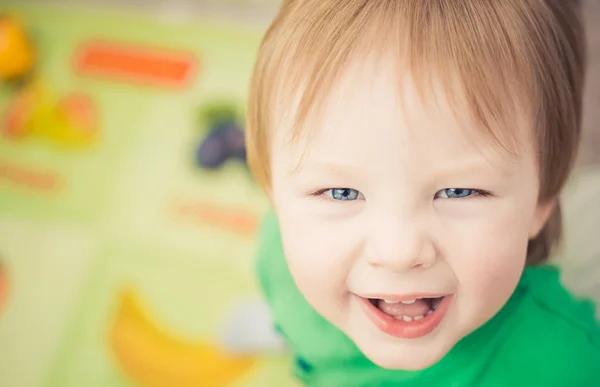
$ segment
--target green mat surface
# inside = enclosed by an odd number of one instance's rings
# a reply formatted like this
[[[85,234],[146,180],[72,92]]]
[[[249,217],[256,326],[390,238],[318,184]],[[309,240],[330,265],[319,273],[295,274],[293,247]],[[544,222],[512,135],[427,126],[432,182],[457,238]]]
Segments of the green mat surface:
[[[252,269],[255,227],[267,204],[242,164],[230,161],[217,171],[204,170],[195,164],[196,150],[210,128],[201,118],[202,107],[215,103],[227,103],[243,108],[253,61],[263,30],[220,20],[177,22],[155,20],[148,16],[54,6],[27,5],[17,1],[7,1],[0,8],[20,18],[28,27],[38,53],[35,79],[50,106],[71,93],[83,93],[92,100],[98,115],[98,137],[88,146],[65,146],[35,134],[17,142],[0,136],[0,256],[9,280],[9,296],[0,313],[0,386],[31,387],[224,385],[239,386],[291,386],[287,357],[261,357],[240,360],[218,353],[214,343],[229,309],[240,299],[259,295]],[[184,86],[176,88],[76,73],[74,63],[78,50],[93,41],[105,41],[137,47],[151,47],[193,54],[198,62],[197,72]],[[19,92],[5,85],[0,90],[0,115],[8,112]],[[43,189],[30,184],[33,175],[60,181],[56,189]],[[199,362],[193,372],[181,365],[188,358]],[[181,374],[181,380],[169,380],[169,375]]]

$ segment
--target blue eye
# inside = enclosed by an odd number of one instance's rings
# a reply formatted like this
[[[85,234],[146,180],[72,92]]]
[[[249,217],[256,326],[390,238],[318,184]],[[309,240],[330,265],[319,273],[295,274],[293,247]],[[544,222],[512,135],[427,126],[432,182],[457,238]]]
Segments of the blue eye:
[[[472,195],[473,191],[472,189],[461,189],[449,188],[451,189],[446,189],[441,191],[446,195],[447,198],[463,198],[468,197]]]
[[[455,188],[445,189],[441,190],[436,193],[435,198],[446,199],[461,199],[469,197],[487,196],[487,193],[483,191],[473,189]]]
[[[344,201],[352,201],[358,199],[361,194],[357,190],[349,188],[334,188],[324,191],[323,194],[335,200]]]

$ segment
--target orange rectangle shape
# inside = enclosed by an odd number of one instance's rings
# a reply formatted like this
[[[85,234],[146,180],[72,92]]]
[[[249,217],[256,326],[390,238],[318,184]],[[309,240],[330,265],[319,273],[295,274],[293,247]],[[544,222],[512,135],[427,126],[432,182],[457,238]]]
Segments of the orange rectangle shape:
[[[78,72],[83,75],[107,77],[127,81],[170,87],[179,87],[188,84],[196,72],[197,60],[193,54],[181,51],[176,51],[115,43],[97,41],[86,44],[80,50],[76,58],[75,66]]]

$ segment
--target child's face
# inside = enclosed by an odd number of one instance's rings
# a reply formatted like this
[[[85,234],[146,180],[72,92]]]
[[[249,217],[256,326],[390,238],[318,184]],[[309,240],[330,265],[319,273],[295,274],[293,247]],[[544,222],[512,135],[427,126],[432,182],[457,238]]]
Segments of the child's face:
[[[485,129],[460,125],[444,102],[435,108],[420,103],[410,81],[400,97],[394,75],[378,66],[355,67],[349,70],[330,96],[311,138],[289,145],[289,126],[282,122],[273,140],[272,157],[272,198],[279,219],[285,251],[290,270],[301,293],[316,310],[348,335],[371,360],[382,367],[400,369],[421,369],[438,361],[463,337],[479,327],[499,311],[514,291],[524,267],[528,240],[542,228],[551,206],[538,206],[538,174],[533,146],[525,126],[519,139],[523,145],[519,157],[509,156],[481,134]],[[387,304],[376,299],[407,302]]]

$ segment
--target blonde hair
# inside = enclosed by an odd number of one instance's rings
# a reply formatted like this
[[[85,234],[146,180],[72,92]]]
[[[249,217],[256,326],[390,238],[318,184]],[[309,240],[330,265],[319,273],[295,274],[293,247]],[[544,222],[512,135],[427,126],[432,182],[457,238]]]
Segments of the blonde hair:
[[[254,71],[248,106],[246,137],[249,165],[257,181],[267,190],[270,186],[270,138],[280,120],[279,113],[292,111],[294,101],[299,101],[293,116],[293,140],[298,137],[308,116],[318,115],[325,99],[351,60],[384,53],[395,55],[399,64],[406,65],[423,97],[434,78],[440,81],[450,101],[457,107],[459,101],[466,102],[474,120],[502,149],[511,152],[518,148],[516,132],[516,110],[524,110],[529,115],[539,153],[540,185],[540,202],[557,199],[571,171],[579,144],[585,59],[585,42],[583,29],[575,5],[565,0],[290,0],[285,2],[263,39]],[[528,265],[545,261],[561,236],[561,214],[558,206],[542,232],[528,246]]]

